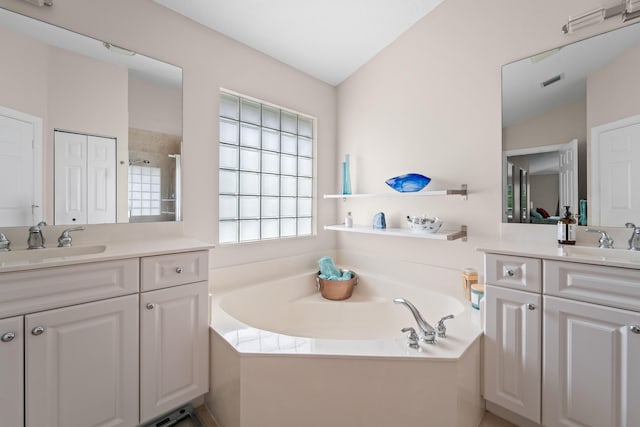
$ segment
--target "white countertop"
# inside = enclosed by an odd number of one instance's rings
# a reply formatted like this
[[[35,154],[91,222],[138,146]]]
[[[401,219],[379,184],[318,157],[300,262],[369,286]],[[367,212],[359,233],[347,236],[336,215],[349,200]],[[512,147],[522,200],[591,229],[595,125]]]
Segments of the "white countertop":
[[[477,248],[478,251],[489,253],[547,259],[571,262],[593,264],[607,266],[620,267],[640,270],[640,251],[631,251],[623,249],[602,249],[591,246],[580,246],[562,245],[555,243],[529,242],[525,241],[501,240],[495,242],[489,243]]]
[[[184,252],[213,249],[214,245],[193,239],[183,238],[172,238],[168,239],[155,239],[124,241],[112,241],[104,243],[74,245],[69,252],[75,255],[65,256],[65,248],[54,248],[26,250],[18,250],[0,254],[0,273],[7,272],[28,270],[102,261]],[[41,254],[50,253],[51,257],[28,259],[39,254],[34,251],[49,251]],[[83,247],[89,252],[94,251],[94,253],[81,254]],[[19,259],[22,252],[27,259]]]

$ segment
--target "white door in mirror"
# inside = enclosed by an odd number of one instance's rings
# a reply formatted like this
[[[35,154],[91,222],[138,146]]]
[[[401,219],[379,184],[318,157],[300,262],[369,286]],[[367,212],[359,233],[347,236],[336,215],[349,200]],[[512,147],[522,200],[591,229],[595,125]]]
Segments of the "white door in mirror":
[[[116,223],[116,138],[109,138],[65,132],[55,131],[55,224],[89,224]]]
[[[3,203],[0,207],[0,223],[4,226],[28,226],[33,225],[42,220],[40,202],[42,187],[34,184],[39,183],[34,174],[41,168],[41,157],[39,147],[39,142],[35,138],[35,128],[42,119],[0,106],[0,169],[3,183],[0,187],[0,199]]]
[[[640,217],[640,143],[640,116],[635,116],[597,127],[592,130],[592,144],[591,148],[592,158],[591,186],[593,206],[600,207],[592,210],[589,223],[605,226],[616,226],[623,227],[625,223]]]

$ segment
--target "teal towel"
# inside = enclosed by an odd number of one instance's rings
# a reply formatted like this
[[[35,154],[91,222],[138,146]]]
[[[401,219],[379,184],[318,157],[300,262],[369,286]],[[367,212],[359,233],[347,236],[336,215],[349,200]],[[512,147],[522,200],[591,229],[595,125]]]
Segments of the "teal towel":
[[[320,277],[326,280],[345,280],[341,278],[342,275],[340,271],[335,267],[333,259],[330,257],[326,256],[321,258],[318,262],[319,268],[321,274]]]

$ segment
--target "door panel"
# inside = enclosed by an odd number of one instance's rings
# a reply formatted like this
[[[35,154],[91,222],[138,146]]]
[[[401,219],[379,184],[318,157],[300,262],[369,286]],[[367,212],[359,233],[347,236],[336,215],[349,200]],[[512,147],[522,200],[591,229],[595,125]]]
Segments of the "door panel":
[[[141,389],[140,404],[141,422],[146,421],[205,393],[208,389],[208,366],[207,281],[179,286],[148,292],[141,294],[140,308],[141,328]]]
[[[87,212],[86,188],[87,172],[87,137],[84,135],[55,131],[55,224],[86,224],[88,219]]]
[[[559,150],[559,199],[560,207],[566,206],[570,206],[572,212],[577,213],[579,208],[578,203],[578,141],[575,139],[570,142],[562,146]]]
[[[25,317],[26,341],[26,427],[135,426],[138,421],[138,324],[138,294],[121,297],[37,313]]]
[[[39,170],[42,166],[35,144],[35,129],[34,124],[11,116],[9,111],[2,109],[0,113],[0,182],[4,184],[0,186],[0,223],[4,226],[24,226],[33,225],[42,219],[40,207],[41,199],[41,183],[37,182],[36,169]]]
[[[518,291],[491,286],[486,286],[486,328],[484,340],[485,362],[485,375],[484,398],[535,422],[540,423],[541,341],[541,312],[540,308],[541,296],[533,293]]]
[[[88,145],[87,149],[88,155],[87,178],[87,207],[88,223],[93,224],[112,223],[116,223],[116,140],[112,138],[108,138],[88,136]]]
[[[596,225],[621,226],[628,222],[640,217],[640,115],[594,128],[592,132],[591,164],[592,212],[591,216]]]
[[[99,137],[87,135],[55,131],[55,224],[93,224],[116,223],[116,140],[112,138]]]
[[[640,410],[637,403],[640,398],[640,369],[636,366],[640,356],[640,334],[632,333],[629,326],[640,324],[640,314],[633,312],[580,302],[544,296],[544,327],[543,420],[545,426],[621,426],[630,427],[640,425]]]

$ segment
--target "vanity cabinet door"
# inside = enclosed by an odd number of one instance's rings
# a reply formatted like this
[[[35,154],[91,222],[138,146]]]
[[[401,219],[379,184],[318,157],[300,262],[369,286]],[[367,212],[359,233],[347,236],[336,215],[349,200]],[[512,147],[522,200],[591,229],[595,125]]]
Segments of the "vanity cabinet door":
[[[484,395],[485,399],[533,421],[540,423],[541,404],[540,400],[541,380],[541,295],[537,294],[492,286],[486,286],[486,325],[484,341]]]
[[[24,376],[24,349],[23,316],[4,319],[0,319],[0,424],[9,427],[22,427],[24,422],[24,390],[23,386]]]
[[[202,395],[208,391],[208,306],[207,302],[208,288],[207,281],[142,293],[140,304],[141,338],[140,349],[141,382],[140,401],[140,422],[144,422]]]
[[[60,427],[115,426],[130,427],[138,425],[138,330],[138,294],[46,311],[25,316],[26,346],[26,427]]]
[[[550,427],[579,425],[629,427],[640,425],[640,363],[640,313],[592,304],[544,296],[544,328],[543,417],[544,425]]]

